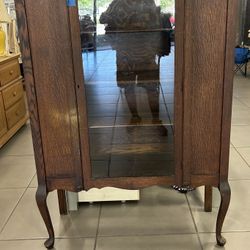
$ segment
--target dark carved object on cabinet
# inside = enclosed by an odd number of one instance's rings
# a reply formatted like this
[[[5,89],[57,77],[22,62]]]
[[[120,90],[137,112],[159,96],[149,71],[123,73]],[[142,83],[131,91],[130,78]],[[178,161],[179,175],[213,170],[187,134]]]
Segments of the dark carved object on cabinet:
[[[223,246],[226,240],[220,235],[230,199],[230,188],[228,182],[228,165],[229,157],[233,70],[233,59],[235,35],[235,16],[237,12],[237,0],[188,0],[176,0],[175,7],[176,17],[174,35],[174,47],[170,41],[168,32],[174,31],[161,25],[160,19],[163,15],[159,6],[150,0],[146,1],[114,0],[116,7],[126,2],[118,19],[123,25],[117,30],[112,29],[112,20],[107,21],[104,14],[100,23],[105,23],[107,29],[94,29],[101,35],[95,34],[95,51],[81,52],[80,27],[76,1],[56,0],[15,0],[21,44],[34,148],[38,180],[38,187],[36,198],[39,209],[48,230],[49,238],[44,245],[48,248],[52,248],[54,244],[54,232],[46,202],[48,193],[57,189],[61,213],[67,213],[65,201],[65,190],[77,192],[95,187],[102,188],[107,186],[131,189],[142,188],[153,185],[172,185],[190,187],[206,186],[205,210],[211,211],[212,187],[218,188],[221,195],[221,203],[216,224],[216,237],[218,245]],[[89,71],[88,59],[93,55],[93,62],[98,64],[99,56],[103,54],[102,59],[108,61]],[[102,113],[109,114],[105,126],[99,124]],[[114,103],[106,102],[104,96],[107,91],[111,99],[120,96]],[[116,114],[114,123],[110,125],[110,110]],[[160,22],[150,25],[149,21],[152,16]],[[148,41],[142,40],[143,37],[152,39],[150,48]],[[93,104],[97,96],[102,105]],[[166,102],[165,97],[175,99],[172,103]],[[119,7],[110,17],[119,12]],[[172,62],[172,74],[169,62]],[[144,108],[141,112],[141,103]]]

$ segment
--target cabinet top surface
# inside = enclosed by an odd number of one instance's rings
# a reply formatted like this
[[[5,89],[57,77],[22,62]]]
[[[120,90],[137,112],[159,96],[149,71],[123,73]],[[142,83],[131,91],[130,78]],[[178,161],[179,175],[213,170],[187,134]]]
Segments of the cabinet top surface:
[[[8,61],[12,60],[19,57],[21,55],[19,54],[10,54],[12,55],[4,56],[0,56],[0,64],[5,63]]]

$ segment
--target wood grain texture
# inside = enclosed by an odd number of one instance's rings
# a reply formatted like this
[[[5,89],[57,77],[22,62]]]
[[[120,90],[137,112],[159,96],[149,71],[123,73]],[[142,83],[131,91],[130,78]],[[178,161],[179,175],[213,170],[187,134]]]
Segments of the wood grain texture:
[[[212,210],[212,197],[213,191],[212,186],[205,186],[205,190],[204,194],[205,198],[204,201],[205,199],[204,206],[204,211],[207,212],[211,212]]]
[[[190,184],[192,187],[196,187],[204,185],[210,185],[216,187],[218,187],[219,183],[219,180],[218,175],[191,175]]]
[[[175,176],[151,177],[138,177],[93,179],[90,166],[88,132],[85,93],[83,80],[82,61],[80,50],[80,32],[76,7],[67,8],[65,0],[15,0],[24,66],[26,87],[31,118],[32,133],[38,177],[37,203],[47,228],[50,238],[46,243],[46,247],[52,247],[54,243],[54,233],[46,202],[48,192],[55,189],[59,190],[59,202],[63,201],[64,190],[77,191],[94,187],[99,188],[110,186],[123,188],[136,189],[153,185],[180,184],[198,186],[204,185],[220,187],[222,200],[217,222],[217,228],[216,232],[218,244],[223,245],[225,240],[221,237],[221,230],[230,199],[230,188],[227,181],[232,93],[232,77],[234,30],[233,22],[236,11],[236,0],[213,0],[209,1],[201,0],[176,0],[176,19],[177,17],[175,68],[175,149],[176,169]],[[65,210],[65,201],[60,207]]]
[[[46,160],[46,174],[50,182],[50,187],[56,188],[57,184],[63,185],[64,180],[67,185],[80,190],[82,186],[82,174],[88,183],[86,187],[94,186],[96,181],[91,178],[91,170],[89,158],[88,132],[87,128],[85,94],[82,78],[83,74],[80,52],[79,28],[77,8],[75,7],[68,9],[64,1],[37,1],[25,0],[29,26],[29,38],[33,45],[32,49],[33,69],[36,81],[37,104],[39,108],[39,124],[42,128],[43,153]],[[186,1],[178,1],[176,5],[177,16],[176,45],[176,86],[175,103],[176,113],[175,136],[176,154],[176,170],[177,184],[182,182],[182,168],[185,168],[184,183],[202,183],[202,180],[194,181],[195,177],[191,178],[191,174],[198,177],[204,176],[216,183],[215,179],[219,172],[221,143],[218,139],[221,133],[221,125],[223,88],[225,56],[227,1],[225,0],[219,2],[214,0],[208,3],[200,0]],[[184,123],[184,140],[182,141],[182,127]],[[120,177],[113,185],[120,185]],[[38,10],[44,8],[43,16]],[[184,157],[183,166],[182,165],[182,153]],[[56,16],[52,10],[57,10]],[[41,27],[38,33],[36,27]],[[181,61],[185,62],[183,69]],[[185,111],[181,110],[184,105]],[[51,60],[47,60],[48,55]]]
[[[181,186],[183,182],[183,109],[184,111],[183,102],[183,91],[184,71],[184,67],[183,63],[185,59],[184,47],[185,37],[184,31],[185,25],[185,0],[180,0],[175,2],[176,14],[176,19],[175,42],[175,72],[175,76],[174,110],[174,141],[175,161],[175,165],[176,177],[175,184]]]
[[[15,0],[15,4],[17,16],[17,20],[19,32],[19,36],[21,43],[22,59],[24,67],[25,80],[26,90],[29,108],[30,115],[30,119],[32,135],[34,151],[38,180],[38,184],[41,185],[46,186],[46,177],[44,159],[43,151],[42,146],[40,126],[37,102],[37,96],[35,86],[33,71],[33,67],[31,58],[30,43],[30,39],[28,31],[27,20],[26,15],[25,4],[24,0]]]
[[[175,183],[175,177],[171,177],[165,176],[167,177],[128,177],[114,178],[98,179],[94,179],[86,183],[85,184],[85,190],[88,190],[94,187],[99,188],[108,187],[112,187],[128,189],[134,190],[137,189],[155,185],[174,185]]]
[[[221,150],[220,161],[220,181],[226,181],[228,178],[229,159],[230,147],[231,118],[232,114],[232,98],[233,94],[234,60],[234,52],[236,32],[236,24],[235,19],[237,16],[239,6],[239,2],[236,0],[228,0],[227,15],[226,43],[225,50],[225,59],[224,63],[225,65],[224,69],[223,94],[223,108],[221,130],[221,145],[220,152]]]
[[[68,9],[64,0],[49,0],[37,1],[25,0],[29,33],[31,44],[32,58],[38,109],[39,111],[39,118],[41,129],[42,144],[45,163],[45,168],[47,177],[52,178],[74,178],[75,180],[70,189],[72,191],[82,189],[81,179],[78,178],[81,165],[79,142],[78,122],[75,93],[75,82],[72,61],[72,48],[68,18]]]
[[[219,175],[220,161],[220,143],[223,91],[225,54],[227,6],[227,0],[223,0],[219,1],[215,0],[208,1],[198,0],[185,1],[185,60],[184,93],[184,151],[183,168],[185,169],[184,178],[184,184],[189,184],[191,175]]]
[[[59,211],[61,215],[65,215],[68,214],[68,209],[67,205],[66,192],[63,190],[59,190],[57,191],[58,197],[59,207]]]
[[[72,44],[72,49],[73,63],[75,83],[75,95],[77,106],[78,121],[79,131],[79,145],[81,149],[81,165],[79,166],[79,170],[78,175],[84,183],[86,180],[85,176],[89,176],[87,172],[89,168],[90,164],[89,140],[88,129],[87,113],[86,96],[85,87],[83,82],[84,80],[83,68],[82,59],[81,42],[80,37],[80,27],[78,14],[78,10],[77,5],[76,7],[72,7],[68,9],[69,20],[70,28],[70,33]]]

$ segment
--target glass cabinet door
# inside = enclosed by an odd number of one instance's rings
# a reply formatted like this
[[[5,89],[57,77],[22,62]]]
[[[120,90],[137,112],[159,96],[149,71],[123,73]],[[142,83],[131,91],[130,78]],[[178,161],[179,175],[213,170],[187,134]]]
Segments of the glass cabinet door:
[[[174,107],[175,85],[174,75],[175,71],[175,1],[152,0],[79,0],[78,4],[85,91],[86,95],[90,158],[92,178],[140,177],[175,176],[174,147]]]

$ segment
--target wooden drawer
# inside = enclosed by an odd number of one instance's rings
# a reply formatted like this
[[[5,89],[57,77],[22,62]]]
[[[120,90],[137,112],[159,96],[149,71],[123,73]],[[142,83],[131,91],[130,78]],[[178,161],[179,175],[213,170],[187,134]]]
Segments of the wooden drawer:
[[[7,131],[7,126],[5,114],[3,102],[2,95],[0,92],[0,137],[6,133]]]
[[[16,79],[21,75],[20,70],[20,66],[17,58],[13,60],[8,62],[2,65],[0,69],[0,86],[2,86]]]
[[[10,107],[20,99],[23,97],[23,86],[21,81],[20,81],[7,88],[2,92],[3,94],[3,98],[5,109],[8,109]]]
[[[16,103],[16,104],[6,111],[6,115],[8,127],[9,129],[15,125],[19,120],[25,116],[26,112],[26,108],[24,98],[23,98]]]

